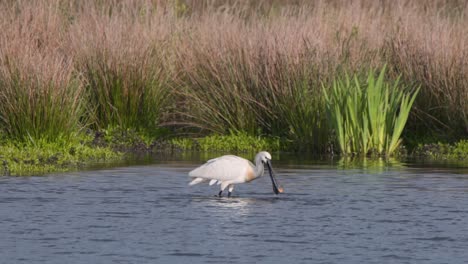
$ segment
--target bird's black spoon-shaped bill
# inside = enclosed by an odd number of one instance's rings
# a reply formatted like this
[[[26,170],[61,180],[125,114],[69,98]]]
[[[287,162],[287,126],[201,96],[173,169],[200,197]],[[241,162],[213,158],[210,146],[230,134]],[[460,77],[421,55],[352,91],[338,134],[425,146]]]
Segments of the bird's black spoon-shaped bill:
[[[284,189],[278,185],[278,184],[275,177],[274,178],[273,172],[270,161],[268,159],[267,164],[269,172],[273,187],[273,190],[275,194],[283,193],[284,191]]]

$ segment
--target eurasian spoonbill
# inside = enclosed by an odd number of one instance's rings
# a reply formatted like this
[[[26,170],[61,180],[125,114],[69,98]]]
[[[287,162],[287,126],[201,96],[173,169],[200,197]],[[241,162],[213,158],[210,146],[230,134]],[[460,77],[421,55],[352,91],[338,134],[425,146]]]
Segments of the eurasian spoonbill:
[[[232,155],[227,155],[209,160],[204,164],[188,173],[192,180],[189,184],[189,186],[208,181],[210,185],[216,184],[221,185],[218,196],[221,196],[226,187],[228,187],[228,197],[230,197],[234,188],[234,184],[249,182],[258,178],[264,175],[265,164],[267,168],[268,168],[273,187],[274,194],[283,193],[283,188],[278,185],[273,173],[271,162],[271,154],[265,151],[261,151],[255,157],[255,165],[243,158]]]

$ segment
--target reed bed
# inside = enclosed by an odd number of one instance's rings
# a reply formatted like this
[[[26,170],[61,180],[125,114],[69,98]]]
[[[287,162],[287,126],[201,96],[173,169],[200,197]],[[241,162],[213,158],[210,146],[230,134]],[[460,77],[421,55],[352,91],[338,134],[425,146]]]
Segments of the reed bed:
[[[143,130],[147,132],[158,128],[160,117],[171,99],[169,77],[166,67],[170,67],[166,60],[168,30],[163,28],[152,30],[144,26],[148,23],[160,23],[157,16],[149,16],[150,12],[148,9],[142,9],[139,14],[132,5],[117,7],[131,12],[121,12],[120,16],[115,17],[104,14],[113,12],[113,6],[105,6],[98,9],[93,9],[85,16],[80,16],[70,25],[69,32],[71,51],[74,56],[75,68],[83,78],[83,84],[89,97],[88,106],[88,113],[94,127],[101,129],[105,129],[109,127],[119,127],[123,129],[130,129]]]
[[[66,139],[75,134],[86,124],[84,109],[86,95],[79,75],[75,73],[74,60],[66,54],[66,48],[61,39],[61,24],[56,13],[52,13],[44,6],[36,10],[31,6],[25,6],[18,15],[13,14],[12,9],[2,10],[0,46],[0,127],[6,137],[24,141],[34,141],[39,139],[54,140],[62,137]]]
[[[332,139],[322,86],[328,87],[346,72],[352,74],[378,70],[387,64],[389,81],[400,76],[402,85],[422,87],[410,115],[406,133],[444,135],[451,139],[467,138],[468,132],[468,65],[465,58],[468,54],[467,14],[468,8],[466,1],[346,1],[342,0],[298,1],[113,1],[18,1],[0,2],[0,130],[8,136],[22,139],[53,138],[59,135],[70,136],[87,127],[98,129],[110,127],[133,128],[148,132],[164,126],[178,133],[193,133],[197,135],[243,133],[281,137],[294,142],[297,149],[311,149],[324,152]]]

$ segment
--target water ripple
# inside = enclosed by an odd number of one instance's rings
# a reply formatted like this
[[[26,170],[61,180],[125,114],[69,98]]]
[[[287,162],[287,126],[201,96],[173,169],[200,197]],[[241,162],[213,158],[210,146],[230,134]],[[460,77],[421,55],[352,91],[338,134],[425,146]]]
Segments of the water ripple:
[[[174,167],[162,165],[110,169],[70,174],[23,178],[3,177],[0,184],[0,255],[11,263],[156,263],[308,263],[463,263],[467,259],[468,205],[468,177],[445,170],[433,173],[429,170],[390,168],[377,174],[361,169],[343,170],[328,166],[276,167],[279,180],[288,192],[280,195],[273,195],[268,177],[236,187],[233,197],[214,197],[218,189],[206,185],[188,187],[187,173],[194,165],[178,165]]]

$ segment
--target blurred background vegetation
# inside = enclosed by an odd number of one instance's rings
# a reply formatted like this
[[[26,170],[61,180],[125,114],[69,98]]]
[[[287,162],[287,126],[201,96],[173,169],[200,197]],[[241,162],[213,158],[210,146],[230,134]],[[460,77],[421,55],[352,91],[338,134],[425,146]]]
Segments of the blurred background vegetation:
[[[0,2],[0,130],[2,141],[33,142],[49,142],[73,140],[88,131],[131,130],[153,139],[216,137],[233,135],[238,138],[273,138],[274,148],[322,153],[340,151],[336,128],[329,117],[325,93],[332,89],[334,83],[348,77],[362,80],[356,90],[365,92],[370,71],[377,75],[386,66],[386,73],[382,81],[392,89],[395,82],[408,91],[419,90],[402,134],[403,144],[412,148],[420,143],[453,142],[468,138],[468,21],[468,3],[464,1],[320,0],[316,1],[286,0],[241,1],[227,0],[120,1],[114,0],[88,1],[10,1]],[[396,122],[401,110],[397,104],[391,123]],[[364,151],[354,149],[351,153],[373,153],[376,149],[371,147]],[[360,103],[365,103],[368,97],[362,97]],[[365,113],[361,110],[357,115],[363,117]]]

